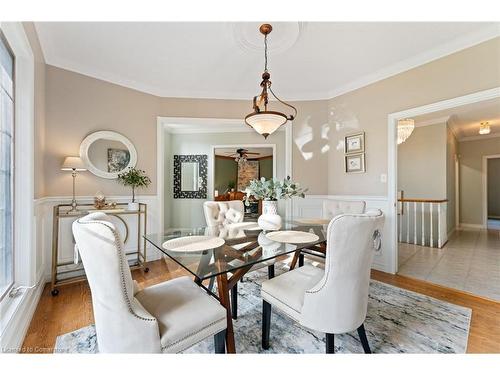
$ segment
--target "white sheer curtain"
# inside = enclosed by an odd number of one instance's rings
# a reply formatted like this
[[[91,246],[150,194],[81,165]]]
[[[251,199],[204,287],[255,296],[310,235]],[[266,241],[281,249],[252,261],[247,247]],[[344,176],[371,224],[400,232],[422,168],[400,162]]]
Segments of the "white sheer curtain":
[[[13,258],[13,244],[12,240],[13,234],[13,156],[14,132],[14,86],[13,82],[14,70],[14,60],[0,34],[0,299],[2,298],[13,283]]]

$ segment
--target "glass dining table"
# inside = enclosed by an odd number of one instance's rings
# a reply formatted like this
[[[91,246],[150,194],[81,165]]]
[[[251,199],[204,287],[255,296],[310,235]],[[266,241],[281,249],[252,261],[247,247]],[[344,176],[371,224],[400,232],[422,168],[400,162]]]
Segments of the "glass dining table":
[[[162,233],[148,234],[144,236],[147,241],[193,276],[195,282],[220,301],[227,311],[227,335],[226,339],[227,353],[235,353],[235,346],[231,305],[229,292],[253,266],[271,264],[269,267],[274,267],[272,260],[288,254],[294,254],[290,267],[292,269],[303,252],[324,253],[326,236],[327,222],[323,220],[298,219],[284,220],[281,230],[277,232],[267,232],[260,229],[256,222],[246,222],[223,225],[216,227],[178,228],[169,228]],[[214,239],[218,241],[217,247],[211,248],[204,248],[199,246],[205,241]],[[174,247],[170,245],[174,240],[191,242],[195,246],[182,246]],[[212,291],[215,279],[217,283],[217,292]],[[274,276],[274,268],[271,268],[270,277]],[[204,285],[204,280],[209,280],[208,286]]]

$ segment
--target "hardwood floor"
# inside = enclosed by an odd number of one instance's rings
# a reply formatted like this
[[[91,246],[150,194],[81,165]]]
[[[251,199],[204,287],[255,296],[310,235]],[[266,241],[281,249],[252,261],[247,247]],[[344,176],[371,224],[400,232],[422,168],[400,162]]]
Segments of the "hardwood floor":
[[[93,320],[91,297],[87,281],[61,287],[59,295],[55,297],[51,296],[48,284],[46,285],[30,326],[24,342],[22,352],[27,353],[52,353],[57,336],[91,324]],[[472,295],[467,293],[399,275],[392,275],[377,271],[372,271],[372,278],[398,287],[410,290],[472,309],[472,319],[469,336],[468,347],[468,353],[500,353],[500,303]],[[141,270],[133,271],[133,278],[138,281],[141,287],[146,287],[185,274],[184,270],[172,262],[166,262],[160,260],[149,263],[150,273],[145,273]]]

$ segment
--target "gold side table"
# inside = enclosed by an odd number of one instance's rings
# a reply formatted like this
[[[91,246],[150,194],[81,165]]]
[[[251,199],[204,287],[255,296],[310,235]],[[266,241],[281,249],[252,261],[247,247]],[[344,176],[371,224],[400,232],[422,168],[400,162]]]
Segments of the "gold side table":
[[[137,250],[126,252],[127,259],[131,270],[142,268],[146,273],[150,269],[145,265],[146,259],[146,241],[143,235],[146,234],[147,222],[147,205],[143,203],[139,203],[139,210],[135,211],[130,211],[126,209],[127,203],[118,203],[115,209],[108,209],[98,210],[91,204],[80,204],[77,211],[71,212],[71,204],[60,204],[53,207],[52,256],[51,281],[51,293],[53,297],[59,294],[58,286],[79,282],[86,279],[85,272],[81,260],[77,265],[73,262],[59,262],[59,243],[60,219],[67,218],[72,218],[77,219],[93,212],[102,212],[117,218],[124,224],[125,230],[124,244],[128,241],[129,233],[129,228],[123,216],[132,215],[137,215]],[[128,258],[132,255],[137,255],[136,257]]]

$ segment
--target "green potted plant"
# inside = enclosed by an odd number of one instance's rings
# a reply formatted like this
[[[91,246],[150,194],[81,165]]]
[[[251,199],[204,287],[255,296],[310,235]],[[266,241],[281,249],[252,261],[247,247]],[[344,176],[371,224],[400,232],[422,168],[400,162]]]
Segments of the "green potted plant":
[[[229,191],[233,192],[236,186],[236,183],[234,181],[230,181],[228,184],[228,187]]]
[[[118,182],[125,186],[128,186],[132,188],[132,202],[128,203],[128,210],[135,211],[139,210],[139,203],[135,202],[135,189],[140,188],[145,188],[150,185],[151,181],[149,177],[145,173],[145,171],[139,169],[133,168],[128,168],[125,173],[118,173]]]
[[[260,179],[255,179],[250,182],[249,186],[245,189],[246,197],[246,205],[249,205],[249,200],[250,196],[262,200],[262,214],[258,219],[259,227],[264,230],[279,230],[282,224],[282,220],[278,213],[277,205],[278,199],[289,199],[296,196],[304,198],[307,189],[303,188],[297,183],[293,182],[289,176],[283,180],[271,179],[267,180],[263,177]]]

